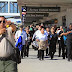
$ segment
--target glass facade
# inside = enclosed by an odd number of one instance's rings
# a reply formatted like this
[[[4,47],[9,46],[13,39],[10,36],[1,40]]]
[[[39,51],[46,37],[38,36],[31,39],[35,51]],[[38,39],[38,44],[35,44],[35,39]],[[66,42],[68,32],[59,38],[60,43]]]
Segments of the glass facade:
[[[10,8],[10,13],[19,13],[18,5],[17,2],[10,2],[9,4],[10,4],[9,8],[10,6],[9,10]],[[8,2],[0,2],[0,13],[8,13],[8,7]]]
[[[8,13],[8,2],[0,2],[0,13]]]
[[[15,2],[10,2],[10,13],[19,13],[18,6],[19,5]]]

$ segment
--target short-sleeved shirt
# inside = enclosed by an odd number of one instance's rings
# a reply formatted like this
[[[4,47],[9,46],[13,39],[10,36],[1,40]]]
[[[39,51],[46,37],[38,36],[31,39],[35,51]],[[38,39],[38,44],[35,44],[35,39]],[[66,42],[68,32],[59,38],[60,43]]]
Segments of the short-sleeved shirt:
[[[38,36],[38,39],[44,41],[48,40],[46,33],[42,34],[41,32]]]
[[[34,34],[32,39],[34,39],[38,38],[38,35],[42,32],[39,30],[37,30]]]
[[[3,37],[3,35],[0,35],[0,57],[8,57],[14,53],[12,45],[15,46],[15,41],[14,41],[14,38],[11,27],[10,27],[7,29],[7,32],[5,33],[5,37]],[[9,41],[12,43],[10,44]],[[7,37],[5,38],[5,37]],[[6,39],[6,38],[8,38]],[[7,40],[7,39],[9,39]],[[10,40],[8,41],[8,40]],[[13,44],[11,45],[11,44]]]

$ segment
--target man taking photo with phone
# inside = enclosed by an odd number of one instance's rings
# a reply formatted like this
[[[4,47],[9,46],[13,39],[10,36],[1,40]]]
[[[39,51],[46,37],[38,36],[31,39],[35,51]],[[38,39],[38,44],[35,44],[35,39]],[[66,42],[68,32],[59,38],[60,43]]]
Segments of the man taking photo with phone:
[[[15,46],[14,36],[13,36],[13,32],[16,30],[16,26],[13,23],[9,23],[6,20],[4,16],[0,16],[0,72],[17,72],[17,63],[15,61],[13,61],[12,57],[13,57],[14,51],[12,45]],[[6,25],[9,25],[9,27],[8,28],[6,28]],[[9,39],[7,40],[7,39]],[[11,44],[13,44],[11,45]],[[9,41],[8,40],[9,40]],[[10,43],[9,43],[10,42]]]

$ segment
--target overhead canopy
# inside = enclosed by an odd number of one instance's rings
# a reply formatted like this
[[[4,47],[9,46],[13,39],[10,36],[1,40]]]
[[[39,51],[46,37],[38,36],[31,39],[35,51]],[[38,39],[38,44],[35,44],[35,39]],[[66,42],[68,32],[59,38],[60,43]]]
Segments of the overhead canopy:
[[[72,1],[72,0],[17,0],[19,4],[23,5],[24,4],[29,4],[27,5],[31,4],[29,5],[34,4],[56,4],[67,3],[71,3]]]
[[[36,21],[36,22],[39,22],[41,19],[44,19],[45,17],[49,17],[56,14],[58,14],[59,12],[66,11],[66,10],[68,7],[72,7],[72,0],[17,0],[19,6],[20,14],[22,19],[22,7],[27,7],[27,11],[26,12],[27,12],[27,15],[25,21],[26,24],[28,22],[29,23],[29,22],[32,23],[34,21],[35,22]],[[55,8],[59,7],[60,9],[55,10]],[[50,9],[50,7],[54,9]],[[54,7],[56,7],[54,8]],[[48,8],[46,9],[46,8]],[[44,9],[43,9],[44,8]],[[45,9],[45,10],[44,10]],[[57,11],[58,10],[58,11]]]

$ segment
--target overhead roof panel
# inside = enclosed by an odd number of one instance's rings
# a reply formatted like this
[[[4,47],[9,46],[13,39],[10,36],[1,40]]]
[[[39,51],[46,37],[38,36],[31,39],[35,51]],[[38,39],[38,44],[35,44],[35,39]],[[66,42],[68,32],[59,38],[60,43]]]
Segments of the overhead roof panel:
[[[71,3],[72,1],[72,0],[17,0],[20,4],[25,3],[23,4],[27,3],[30,4],[34,3],[43,4],[55,3],[59,4],[57,3]]]

